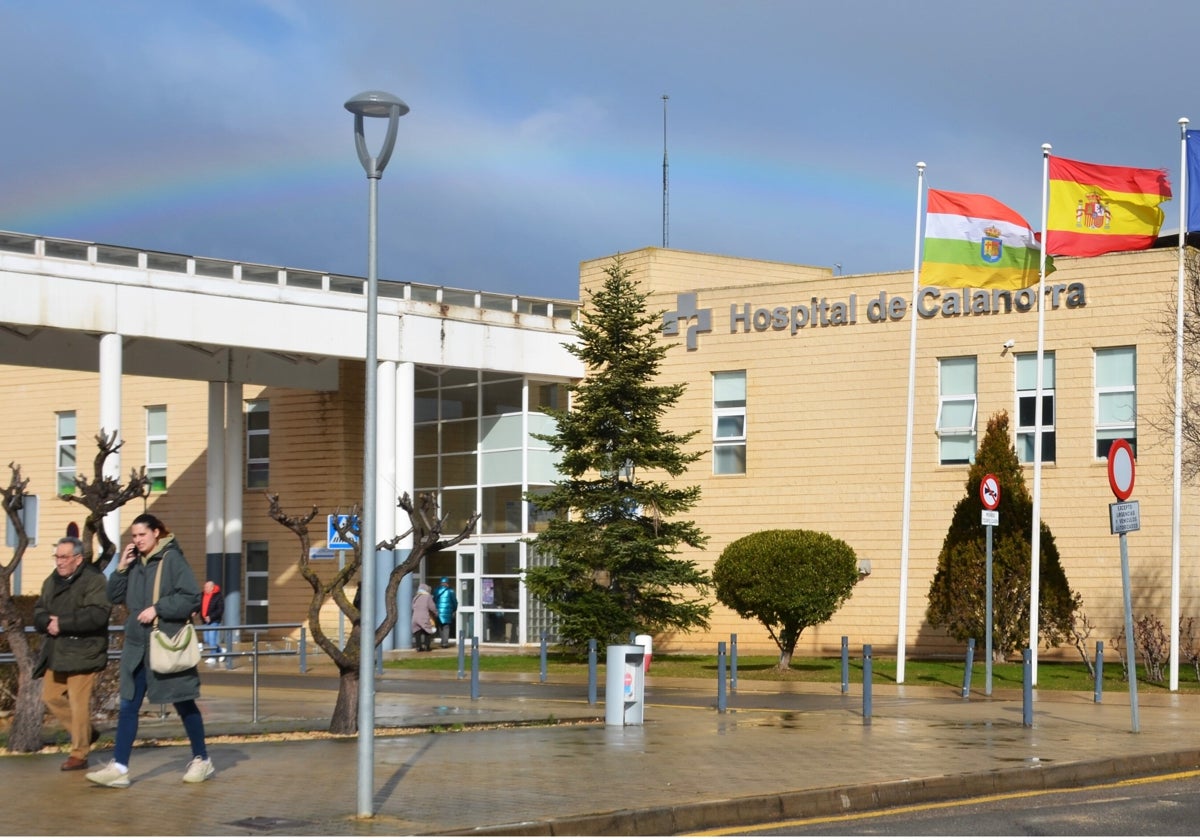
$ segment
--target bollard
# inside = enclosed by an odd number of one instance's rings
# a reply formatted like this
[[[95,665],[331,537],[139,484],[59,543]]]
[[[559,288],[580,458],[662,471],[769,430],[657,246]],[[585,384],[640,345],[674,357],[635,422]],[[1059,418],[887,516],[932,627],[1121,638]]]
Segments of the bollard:
[[[1101,703],[1103,686],[1103,641],[1097,641],[1096,646],[1094,669],[1094,703]]]
[[[849,687],[849,666],[848,643],[848,636],[841,636],[841,691],[843,694],[848,693]]]
[[[382,677],[384,671],[383,654],[382,644],[376,646],[375,651],[375,672],[377,676]]]
[[[588,704],[594,706],[597,702],[597,662],[598,656],[596,639],[590,639],[588,645]]]
[[[1031,650],[1027,648],[1022,651],[1023,667],[1023,725],[1027,727],[1031,727],[1033,722],[1032,701],[1032,673]]]
[[[259,682],[258,678],[259,674],[259,631],[253,631],[253,658],[252,662],[253,666],[252,675],[252,723],[258,723],[258,688]]]
[[[730,675],[730,690],[736,694],[738,678],[737,674],[738,670],[737,659],[738,661],[737,644],[737,633],[731,634],[730,651],[730,662],[731,666]]]
[[[718,642],[718,689],[717,704],[718,712],[723,713],[726,711],[726,643],[724,642]]]
[[[478,700],[480,696],[479,685],[479,640],[478,636],[473,636],[471,640],[471,663],[470,694],[472,700]]]
[[[460,632],[458,638],[458,647],[457,678],[462,679],[465,675],[465,650],[466,638],[465,634]]]
[[[547,652],[548,640],[547,633],[543,631],[540,636],[540,682],[545,684],[547,677]]]
[[[300,673],[303,674],[307,672],[307,651],[306,630],[306,626],[301,626],[300,629],[299,649]],[[227,662],[232,662],[232,657],[229,657]]]
[[[871,721],[872,707],[872,646],[868,644],[863,646],[863,712],[864,724],[869,725]]]
[[[975,647],[975,640],[971,637],[968,642],[962,691],[962,698],[968,698],[970,694],[971,679]]]

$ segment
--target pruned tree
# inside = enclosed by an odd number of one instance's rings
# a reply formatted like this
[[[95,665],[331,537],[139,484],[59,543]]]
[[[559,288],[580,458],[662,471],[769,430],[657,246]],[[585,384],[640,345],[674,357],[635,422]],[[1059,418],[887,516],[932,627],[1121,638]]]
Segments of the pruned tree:
[[[359,664],[363,645],[360,610],[346,593],[346,585],[359,578],[362,566],[362,551],[358,525],[358,506],[352,507],[345,525],[338,528],[339,535],[353,545],[352,560],[324,582],[310,559],[311,538],[308,526],[320,511],[315,505],[303,516],[289,516],[282,508],[277,494],[266,494],[269,504],[269,516],[295,534],[299,543],[299,567],[301,574],[313,589],[308,612],[309,630],[314,642],[333,661],[339,672],[339,688],[329,728],[333,734],[355,734],[358,730]],[[404,533],[377,544],[374,549],[393,549],[411,534],[413,547],[407,558],[391,571],[385,589],[385,615],[370,640],[372,650],[379,645],[395,627],[398,618],[397,596],[402,578],[418,568],[425,557],[458,544],[471,535],[479,518],[479,513],[472,514],[460,532],[448,537],[443,532],[446,517],[438,517],[436,500],[432,493],[418,493],[415,503],[406,492],[398,500],[398,505],[408,516],[410,527]],[[339,611],[350,620],[351,628],[342,648],[324,629],[322,623],[322,608],[332,598]]]
[[[1031,562],[1032,499],[1026,487],[1017,454],[1009,434],[1008,412],[1000,411],[989,420],[974,463],[968,469],[964,497],[956,504],[929,591],[926,617],[932,626],[943,628],[958,641],[985,638],[986,596],[986,533],[980,523],[982,506],[978,488],[988,472],[997,476],[1001,490],[1000,524],[993,527],[993,657],[999,661],[1028,645]],[[1050,528],[1041,521],[1039,580],[1039,640],[1050,648],[1069,638],[1075,612],[1081,607],[1082,597],[1071,591]]]
[[[128,481],[123,485],[119,479],[104,475],[104,464],[108,457],[118,452],[125,442],[118,440],[118,432],[106,433],[102,428],[96,436],[97,452],[93,462],[93,479],[77,472],[74,482],[78,492],[58,495],[61,500],[81,504],[88,512],[80,537],[83,547],[85,561],[104,569],[117,551],[116,543],[106,531],[104,521],[107,515],[121,508],[132,500],[149,496],[151,485],[144,465],[130,470]],[[99,553],[93,551],[93,543],[99,540]]]
[[[1200,394],[1197,390],[1200,374],[1200,252],[1189,246],[1185,251],[1184,261],[1185,273],[1184,277],[1182,371],[1183,395],[1181,417],[1181,451],[1180,458],[1182,481],[1193,482],[1200,473]],[[1179,303],[1173,295],[1163,303],[1161,320],[1156,322],[1156,331],[1164,338],[1163,379],[1173,384],[1176,380],[1176,362]],[[1170,395],[1161,412],[1151,412],[1146,418],[1148,423],[1168,439],[1174,436],[1175,389],[1171,386]]]
[[[707,539],[695,523],[673,518],[693,507],[699,497],[699,487],[673,486],[666,480],[680,477],[703,453],[683,451],[695,432],[679,434],[663,430],[660,419],[684,392],[684,384],[657,384],[655,380],[668,346],[660,342],[655,329],[662,316],[647,313],[646,298],[618,258],[605,268],[606,281],[592,293],[576,327],[580,342],[566,348],[587,366],[584,380],[568,388],[574,399],[569,410],[546,409],[557,425],[556,434],[536,435],[560,455],[558,468],[565,477],[545,492],[528,494],[526,500],[555,515],[531,543],[538,563],[525,570],[527,589],[556,617],[560,641],[581,648],[593,637],[604,645],[637,632],[706,628],[712,608],[706,597],[712,578],[678,553],[681,546],[702,548]]]
[[[778,529],[752,533],[730,543],[716,562],[713,571],[717,599],[743,618],[759,620],[780,650],[779,671],[787,671],[803,629],[822,624],[830,619],[850,595],[860,578],[856,555],[848,544],[826,533],[799,529]]]
[[[20,466],[10,462],[10,478],[2,493],[2,505],[8,523],[12,525],[17,537],[12,557],[0,566],[0,621],[8,647],[13,655],[17,672],[17,688],[13,715],[7,745],[9,750],[15,752],[35,752],[42,747],[41,729],[44,717],[41,676],[35,677],[34,672],[38,651],[25,634],[24,617],[16,605],[12,588],[12,579],[30,543],[22,516],[29,479],[22,477]]]

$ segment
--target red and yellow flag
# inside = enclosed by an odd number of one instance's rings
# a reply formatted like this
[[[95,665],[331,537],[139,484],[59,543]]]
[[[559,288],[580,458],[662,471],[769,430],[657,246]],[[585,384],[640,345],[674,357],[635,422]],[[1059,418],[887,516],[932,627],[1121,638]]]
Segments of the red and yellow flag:
[[[1048,254],[1071,256],[1095,256],[1116,251],[1139,250],[1152,247],[1165,216],[1159,206],[1172,195],[1166,171],[1161,169],[1143,169],[1081,162],[1052,156],[1049,161],[1049,198],[1046,245]]]

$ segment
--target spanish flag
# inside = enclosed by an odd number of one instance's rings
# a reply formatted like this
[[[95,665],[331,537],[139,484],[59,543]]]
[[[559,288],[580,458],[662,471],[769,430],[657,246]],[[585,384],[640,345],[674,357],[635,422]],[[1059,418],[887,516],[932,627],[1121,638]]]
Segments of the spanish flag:
[[[1070,256],[1094,256],[1117,251],[1142,250],[1152,246],[1164,219],[1160,204],[1172,195],[1166,171],[1161,169],[1144,169],[1080,162],[1052,156],[1049,160],[1049,202],[1047,222],[1047,254]]]

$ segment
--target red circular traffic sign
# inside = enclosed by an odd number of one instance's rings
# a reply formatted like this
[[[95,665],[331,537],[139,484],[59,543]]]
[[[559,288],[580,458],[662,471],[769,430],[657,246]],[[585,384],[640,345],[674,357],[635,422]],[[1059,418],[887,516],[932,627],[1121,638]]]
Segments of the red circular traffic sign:
[[[1124,501],[1128,499],[1132,492],[1135,478],[1135,464],[1132,449],[1129,443],[1123,439],[1115,440],[1109,450],[1107,468],[1110,487],[1119,500]]]
[[[985,509],[990,510],[996,510],[1000,500],[1000,486],[997,477],[993,474],[986,474],[981,481],[980,486],[980,497]]]

